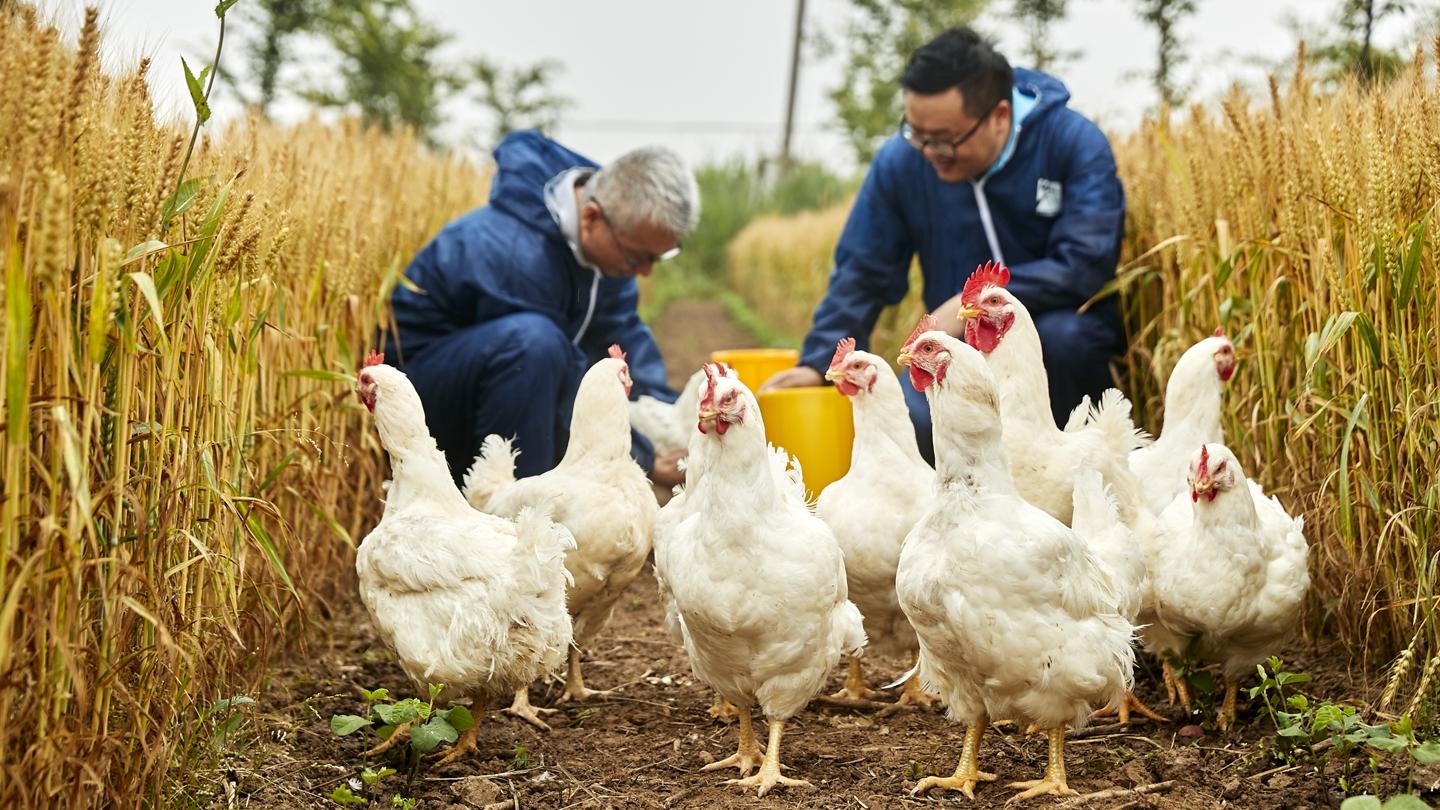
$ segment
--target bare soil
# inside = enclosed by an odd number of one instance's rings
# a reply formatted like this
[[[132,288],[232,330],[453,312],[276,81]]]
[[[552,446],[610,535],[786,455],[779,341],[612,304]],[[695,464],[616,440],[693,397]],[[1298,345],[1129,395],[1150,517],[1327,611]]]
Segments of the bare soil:
[[[683,651],[664,632],[654,579],[646,572],[623,597],[609,626],[585,656],[586,682],[593,688],[622,687],[617,694],[549,717],[555,730],[545,734],[492,708],[483,714],[478,755],[439,769],[424,763],[411,773],[400,753],[372,762],[360,753],[378,740],[367,730],[341,739],[330,731],[331,715],[362,712],[359,688],[387,687],[393,696],[414,696],[414,688],[377,639],[357,598],[335,608],[327,639],[276,672],[240,732],[248,745],[237,745],[211,792],[210,807],[273,808],[335,808],[329,792],[357,777],[363,767],[387,764],[400,772],[363,791],[375,807],[392,807],[396,796],[418,800],[419,808],[729,808],[758,806],[807,808],[1000,807],[1015,793],[1005,782],[1040,778],[1045,762],[1045,737],[1008,727],[989,729],[982,745],[980,768],[999,774],[1000,782],[981,784],[972,803],[953,792],[914,798],[909,793],[919,776],[952,772],[964,731],[937,712],[912,711],[879,718],[873,710],[836,708],[817,701],[787,726],[782,754],[791,776],[808,779],[815,789],[780,789],[758,799],[752,790],[724,784],[735,772],[700,772],[701,767],[735,752],[734,726],[708,717],[713,694],[692,676]],[[1440,787],[1440,770],[1404,771],[1403,757],[1372,772],[1365,757],[1316,756],[1287,767],[1266,753],[1275,730],[1242,700],[1239,728],[1228,734],[1214,730],[1212,709],[1187,717],[1165,704],[1155,661],[1146,659],[1137,675],[1137,694],[1172,720],[1167,723],[1136,722],[1126,729],[1103,719],[1067,744],[1068,784],[1082,794],[1121,790],[1121,794],[1070,805],[1051,797],[1028,800],[1024,807],[1079,806],[1087,808],[1329,808],[1340,804],[1339,780],[1348,764],[1354,792],[1403,792],[1408,774],[1420,789]],[[713,302],[679,302],[656,323],[679,383],[703,360],[709,346],[744,346],[747,338]],[[1371,696],[1342,649],[1295,644],[1283,654],[1288,670],[1313,674],[1305,692],[1331,700],[1363,702]],[[888,682],[908,667],[909,661],[880,659],[866,662],[871,685]],[[531,690],[536,705],[550,705],[561,689],[553,682]],[[827,692],[838,689],[842,670],[837,666]],[[1128,789],[1159,784],[1160,789],[1140,795]]]

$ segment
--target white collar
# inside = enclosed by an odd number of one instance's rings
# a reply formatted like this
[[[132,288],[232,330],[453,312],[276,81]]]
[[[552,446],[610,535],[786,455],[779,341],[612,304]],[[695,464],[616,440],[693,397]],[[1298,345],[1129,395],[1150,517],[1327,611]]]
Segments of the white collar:
[[[549,180],[544,187],[544,198],[547,209],[559,228],[578,263],[582,266],[595,270],[599,269],[582,254],[579,243],[579,208],[575,193],[575,186],[580,179],[587,178],[595,172],[592,168],[574,167],[561,172]]]

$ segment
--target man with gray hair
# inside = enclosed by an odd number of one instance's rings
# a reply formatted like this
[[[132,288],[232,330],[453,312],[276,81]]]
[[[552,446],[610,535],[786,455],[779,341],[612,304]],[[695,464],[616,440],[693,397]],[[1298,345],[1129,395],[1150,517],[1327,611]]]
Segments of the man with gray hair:
[[[633,384],[631,397],[646,394],[672,403],[678,394],[668,387],[659,347],[637,313],[637,276],[649,276],[655,265],[679,253],[681,237],[695,228],[699,213],[698,191],[693,175],[673,150],[642,146],[602,167],[533,130],[506,135],[494,152],[497,167],[488,204],[449,223],[414,259],[391,297],[395,325],[386,338],[386,361],[406,371],[422,399],[429,427],[458,482],[488,433],[515,438],[517,475],[535,475],[553,468],[565,450],[576,389],[585,370],[617,343],[627,353]],[[656,458],[648,440],[634,432],[631,453],[656,484],[667,488],[682,481],[677,456]]]

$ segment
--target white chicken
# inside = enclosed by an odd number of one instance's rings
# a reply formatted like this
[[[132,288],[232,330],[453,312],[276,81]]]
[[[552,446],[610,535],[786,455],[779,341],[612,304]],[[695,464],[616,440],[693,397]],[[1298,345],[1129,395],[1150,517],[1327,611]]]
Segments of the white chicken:
[[[931,501],[935,472],[921,456],[900,383],[888,364],[877,355],[855,349],[855,339],[841,339],[825,376],[853,403],[854,437],[848,473],[822,490],[816,504],[816,513],[830,526],[844,555],[849,595],[863,615],[868,643],[865,651],[886,655],[912,655],[919,650],[915,635],[895,595],[895,572],[904,539]],[[830,698],[848,701],[864,701],[884,695],[867,687],[858,657],[850,657],[844,688]],[[896,705],[929,705],[933,700],[919,688],[918,677],[910,677]]]
[[[575,546],[570,533],[537,510],[521,510],[516,523],[472,510],[453,483],[446,460],[428,431],[419,397],[404,373],[384,364],[377,353],[358,374],[358,395],[373,415],[393,470],[381,522],[362,540],[355,559],[360,595],[378,632],[415,684],[444,683],[443,701],[464,694],[473,700],[475,722],[442,762],[475,750],[478,724],[489,701],[559,667],[572,640],[572,624],[565,606],[565,551]],[[407,738],[408,723],[373,751],[382,751]]]
[[[985,355],[997,384],[1005,430],[1003,438],[1016,488],[1025,499],[1068,525],[1071,521],[1075,478],[1081,470],[1097,469],[1118,500],[1122,518],[1130,524],[1143,499],[1128,465],[1129,454],[1142,443],[1130,417],[1131,404],[1117,391],[1104,395],[1099,408],[1085,427],[1062,431],[1054,422],[1039,335],[1028,311],[1005,287],[1009,280],[1008,268],[992,263],[977,269],[963,288],[961,317],[965,319],[965,342]]]
[[[1131,684],[1133,627],[1123,616],[1111,572],[1070,528],[1022,498],[1013,481],[1003,442],[1003,404],[987,363],[976,350],[936,328],[933,316],[925,315],[900,354],[916,389],[924,392],[931,407],[938,480],[935,499],[905,541],[897,570],[896,593],[918,636],[921,649],[918,670],[924,684],[938,689],[953,719],[968,724],[960,761],[952,777],[923,779],[915,788],[916,794],[936,788],[956,789],[971,797],[976,784],[996,777],[979,771],[977,755],[983,730],[991,719],[1012,719],[1046,728],[1049,740],[1047,765],[1043,779],[1010,785],[1024,790],[1011,800],[1046,794],[1074,794],[1065,781],[1064,727],[1081,727],[1089,720],[1091,703],[1119,706]]]
[[[564,457],[554,469],[537,477],[514,479],[514,454],[508,441],[492,434],[484,440],[482,451],[465,477],[465,496],[473,507],[504,517],[514,516],[529,506],[543,509],[573,533],[578,548],[566,556],[566,566],[574,580],[566,598],[574,623],[575,644],[570,651],[566,685],[557,702],[583,701],[609,692],[587,689],[581,672],[581,649],[598,636],[622,593],[639,574],[650,551],[657,504],[646,475],[630,456],[631,438],[628,413],[629,370],[619,346],[611,346],[610,356],[595,363],[582,378],[576,395],[569,442]],[[506,711],[544,730],[548,728],[528,700],[528,687],[517,691],[513,705]]]
[[[1260,485],[1248,480],[1234,454],[1222,444],[1210,443],[1193,452],[1188,468],[1189,490],[1178,495],[1162,513],[1163,545],[1147,550],[1154,583],[1157,623],[1146,631],[1146,641],[1156,653],[1182,653],[1193,648],[1200,659],[1221,662],[1226,687],[1218,724],[1223,731],[1234,724],[1238,682],[1255,671],[1255,667],[1296,631],[1299,610],[1309,586],[1308,547],[1303,531],[1303,517],[1291,517],[1277,499],[1265,495]],[[1183,680],[1175,679],[1166,660],[1167,688],[1174,688],[1188,709],[1190,696]]]
[[[1166,386],[1163,428],[1153,443],[1132,451],[1128,464],[1140,485],[1145,505],[1157,515],[1178,495],[1185,491],[1185,477],[1188,461],[1195,448],[1205,443],[1223,443],[1224,436],[1220,421],[1222,388],[1234,373],[1236,363],[1235,348],[1219,327],[1212,336],[1200,341],[1183,353],[1173,369]]]
[[[855,652],[864,645],[863,620],[847,597],[843,558],[830,530],[797,496],[797,480],[777,481],[756,399],[743,384],[709,367],[699,406],[698,433],[691,437],[682,517],[673,525],[664,520],[656,571],[666,586],[695,676],[739,708],[739,743],[736,754],[703,769],[736,766],[744,777],[759,763],[758,773],[730,783],[757,788],[761,796],[776,786],[806,786],[810,783],[780,775],[780,750],[784,724],[817,694],[842,652]],[[751,724],[750,709],[757,701],[769,722],[769,743],[763,758]]]

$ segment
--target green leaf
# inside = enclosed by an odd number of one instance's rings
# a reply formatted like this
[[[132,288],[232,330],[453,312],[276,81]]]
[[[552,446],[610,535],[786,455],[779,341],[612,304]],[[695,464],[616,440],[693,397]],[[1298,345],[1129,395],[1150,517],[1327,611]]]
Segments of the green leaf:
[[[404,700],[391,704],[384,704],[376,705],[373,710],[386,724],[397,725],[416,718],[419,714],[419,709],[426,706],[413,698]]]
[[[130,263],[145,256],[168,247],[165,242],[158,240],[151,240],[130,248],[126,253],[122,261],[122,265]]]
[[[356,796],[352,793],[348,786],[341,785],[334,790],[329,794],[329,798],[333,801],[343,806],[359,806],[368,804],[368,800],[364,798]]]
[[[193,207],[203,178],[195,177],[182,181],[174,193],[167,199],[162,208],[162,223],[168,223],[176,217],[181,215]]]
[[[1377,797],[1368,795],[1350,797],[1344,800],[1341,805],[1341,810],[1382,810],[1382,803]]]
[[[410,742],[412,750],[421,754],[427,754],[433,751],[443,742],[455,742],[458,738],[458,732],[449,722],[439,717],[433,717],[428,722],[412,729]]]
[[[1421,221],[1414,226],[1409,248],[1404,252],[1401,263],[1400,282],[1396,297],[1399,307],[1403,309],[1409,304],[1419,277],[1422,255],[1427,242],[1425,237],[1430,214],[1428,212]]]
[[[181,60],[187,86],[200,123],[203,124],[207,122],[211,114],[206,98],[203,86],[204,80],[210,69],[209,65],[203,68],[198,78],[192,71],[182,56]]]
[[[1188,679],[1192,687],[1196,690],[1207,693],[1214,691],[1216,684],[1213,676],[1208,670],[1197,670],[1189,675]]]
[[[432,703],[444,688],[444,684],[435,684],[428,684],[429,698]]]
[[[1384,802],[1382,810],[1432,810],[1431,806],[1417,796],[1408,794],[1393,796]]]
[[[299,600],[298,594],[279,554],[278,550],[268,532],[260,522],[253,509],[245,513],[244,521],[248,531],[258,544],[273,569],[293,595]]]
[[[1432,740],[1428,740],[1414,748],[1410,749],[1411,756],[1419,762],[1423,764],[1429,764],[1440,761],[1440,743]]]
[[[244,695],[237,695],[232,697],[218,700],[214,702],[208,710],[206,714],[213,714],[228,711],[235,707],[254,704],[254,699]]]
[[[1309,708],[1308,700],[1303,694],[1290,695],[1286,700],[1287,705],[1302,712]]]
[[[238,0],[222,0],[215,8],[215,13],[217,17],[223,19],[226,12],[238,2]]]
[[[25,272],[20,244],[12,241],[5,255],[5,283],[4,308],[7,327],[4,331],[5,341],[4,373],[6,405],[6,437],[9,447],[26,447],[29,441],[28,436],[30,391],[27,382],[32,322],[33,318],[30,291],[30,280]]]
[[[1311,675],[1304,673],[1296,673],[1282,672],[1277,675],[1277,681],[1279,685],[1283,686],[1296,683],[1306,683],[1312,680]]]
[[[282,372],[282,376],[354,384],[355,380],[354,375],[319,369],[306,369]]]
[[[1288,725],[1277,729],[1277,735],[1285,737],[1308,737],[1310,736],[1306,729],[1299,725]]]
[[[133,281],[146,300],[149,307],[152,319],[159,331],[162,342],[169,343],[165,331],[165,322],[157,290],[153,279],[149,274],[142,271],[128,273],[129,278]]]
[[[1391,737],[1379,736],[1371,736],[1365,741],[1368,746],[1377,750],[1387,753],[1396,753],[1407,748],[1408,745],[1406,741]]]
[[[347,736],[364,727],[372,725],[372,721],[366,718],[354,715],[333,715],[330,723],[332,732],[339,736]]]
[[[371,785],[387,776],[395,774],[396,770],[389,767],[383,767],[377,770],[366,767],[361,772],[360,777],[366,785]]]
[[[444,717],[457,731],[464,732],[474,726],[474,720],[472,715],[466,707],[462,705],[454,705],[445,711]]]
[[[368,702],[374,702],[386,700],[389,698],[388,689],[383,687],[372,690],[361,689],[364,699]]]

